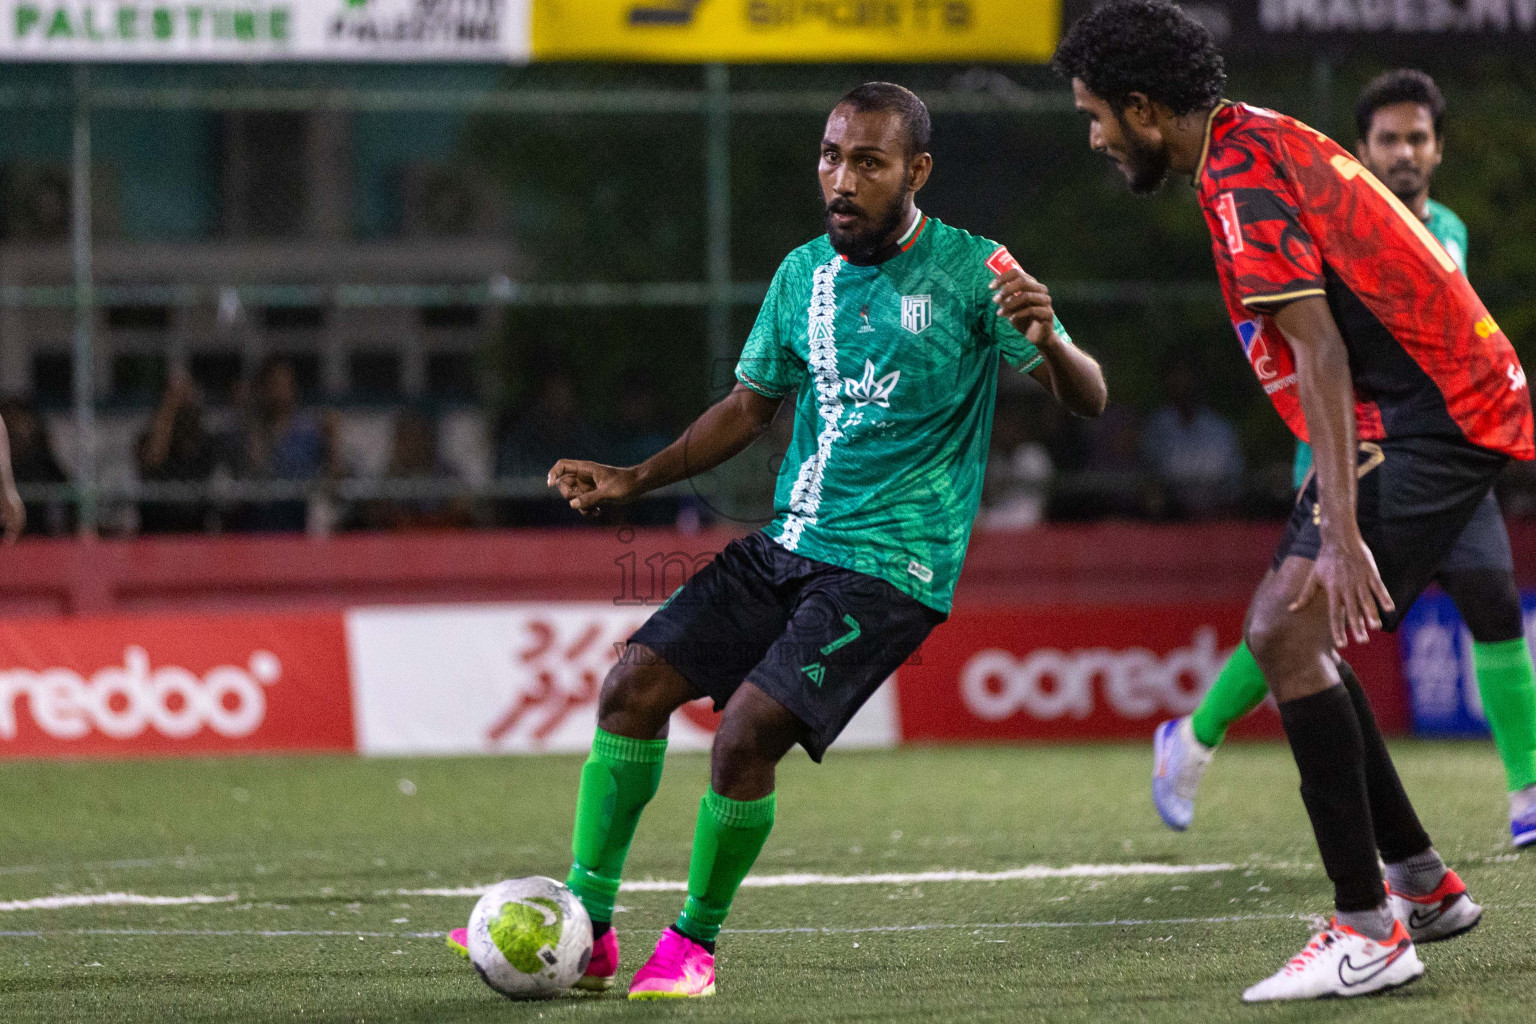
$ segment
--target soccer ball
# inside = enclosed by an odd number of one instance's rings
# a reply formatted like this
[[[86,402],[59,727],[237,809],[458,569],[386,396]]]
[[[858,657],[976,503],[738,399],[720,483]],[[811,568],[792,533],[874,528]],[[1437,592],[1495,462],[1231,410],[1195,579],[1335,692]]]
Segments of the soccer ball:
[[[511,999],[550,998],[568,989],[583,976],[592,955],[593,941],[590,919],[579,899],[565,886],[548,877],[536,876],[502,881],[491,888],[475,905],[468,924],[468,948],[470,961],[487,985]]]

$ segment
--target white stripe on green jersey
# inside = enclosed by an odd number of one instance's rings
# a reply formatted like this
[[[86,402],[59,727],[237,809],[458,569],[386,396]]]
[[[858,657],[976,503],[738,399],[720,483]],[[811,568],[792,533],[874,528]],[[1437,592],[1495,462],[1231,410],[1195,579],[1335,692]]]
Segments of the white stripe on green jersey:
[[[1043,360],[1038,351],[995,310],[989,286],[996,273],[987,260],[1007,251],[996,243],[920,215],[898,255],[874,267],[847,263],[824,236],[794,251],[780,264],[735,372],[742,384],[773,399],[798,389],[793,437],[776,482],[774,519],[764,531],[782,546],[803,556],[881,578],[930,607],[949,611],[981,493],[992,425],[999,355],[1026,373]]]

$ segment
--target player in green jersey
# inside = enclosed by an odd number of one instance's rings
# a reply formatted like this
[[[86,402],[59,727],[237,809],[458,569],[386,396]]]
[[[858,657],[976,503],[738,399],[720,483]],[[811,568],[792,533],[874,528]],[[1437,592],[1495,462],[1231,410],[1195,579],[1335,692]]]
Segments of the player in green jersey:
[[[1519,847],[1536,843],[1536,673],[1524,635],[1519,593],[1515,583],[1510,545],[1498,508],[1490,494],[1440,567],[1437,580],[1459,608],[1473,638],[1473,660],[1481,700],[1506,772],[1512,840]],[[1385,72],[1366,86],[1357,103],[1358,153],[1362,162],[1421,220],[1465,273],[1468,231],[1458,216],[1429,197],[1430,184],[1443,156],[1443,97],[1429,76],[1409,69]],[[1268,693],[1263,674],[1245,644],[1237,649],[1192,715],[1158,727],[1152,796],[1159,814],[1169,826],[1182,832],[1190,823],[1199,780],[1230,725],[1254,709]],[[1297,489],[1303,486],[1312,466],[1312,447],[1299,441],[1294,470]]]
[[[777,271],[737,366],[737,386],[667,449],[634,468],[561,459],[548,477],[575,509],[588,513],[709,470],[750,445],[794,393],[794,431],[775,489],[775,517],[767,528],[728,545],[637,632],[602,687],[597,735],[580,778],[569,881],[595,924],[596,948],[585,987],[606,988],[618,969],[617,941],[610,924],[623,865],[640,813],[658,787],[670,715],[684,703],[708,695],[723,712],[713,746],[710,788],[701,801],[682,914],[631,982],[630,998],[691,997],[714,992],[714,943],[738,888],[767,839],[775,814],[775,765],[797,742],[817,761],[857,709],[947,615],[976,512],[988,450],[1000,357],[1042,382],[1071,412],[1096,416],[1107,400],[1099,365],[1074,345],[1054,315],[1048,290],[1021,269],[1004,247],[925,216],[913,202],[931,172],[929,115],[918,97],[898,86],[874,82],[851,91],[830,113],[821,144],[819,170],[829,233],[791,252]]]

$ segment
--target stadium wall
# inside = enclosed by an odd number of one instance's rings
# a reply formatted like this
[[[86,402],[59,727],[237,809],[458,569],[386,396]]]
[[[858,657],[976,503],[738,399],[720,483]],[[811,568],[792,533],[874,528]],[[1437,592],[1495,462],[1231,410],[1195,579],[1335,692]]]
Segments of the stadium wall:
[[[631,629],[731,535],[616,530],[331,539],[247,538],[22,545],[6,552],[0,629],[0,757],[109,756],[328,750],[374,754],[581,751],[590,743],[600,682]],[[1158,720],[1190,710],[1240,636],[1245,596],[1266,566],[1275,535],[1270,526],[1224,525],[1204,527],[1071,527],[977,537],[955,612],[849,728],[842,745],[1145,738]],[[1481,727],[1453,609],[1436,596],[1401,635],[1349,650],[1387,730],[1402,734],[1426,707],[1464,733]],[[676,749],[702,749],[710,742],[716,716],[706,705],[680,710],[673,733]],[[1267,706],[1239,726],[1238,735],[1278,735],[1277,715]],[[1536,548],[1536,531],[1515,529],[1517,553]]]

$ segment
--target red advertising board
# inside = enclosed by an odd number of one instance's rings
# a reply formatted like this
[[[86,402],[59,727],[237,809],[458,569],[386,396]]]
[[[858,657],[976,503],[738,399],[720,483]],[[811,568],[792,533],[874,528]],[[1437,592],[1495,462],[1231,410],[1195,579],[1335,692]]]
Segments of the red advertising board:
[[[0,623],[0,757],[157,755],[297,750],[353,750],[354,730],[342,614],[325,614],[207,617],[116,617]]]
[[[1146,739],[1159,721],[1192,711],[1240,639],[1245,606],[1234,603],[1210,604],[961,608],[924,643],[915,663],[903,666],[898,672],[902,738],[904,742]],[[1379,635],[1371,644],[1344,652],[1364,681],[1384,730],[1397,733],[1406,729],[1406,701],[1393,639]],[[1278,736],[1281,724],[1272,704],[1268,702],[1233,729],[1233,736]]]

